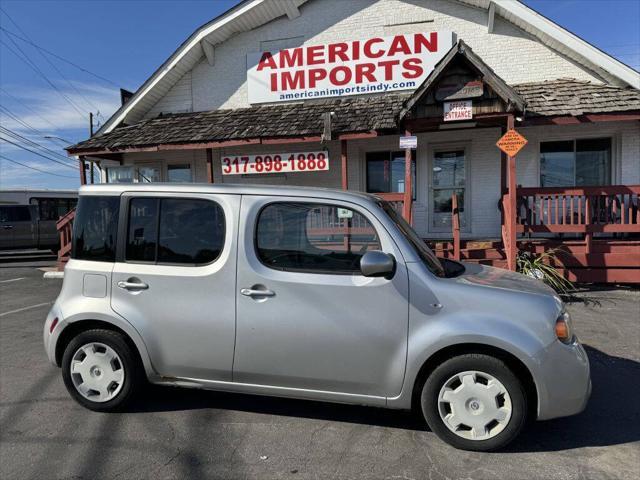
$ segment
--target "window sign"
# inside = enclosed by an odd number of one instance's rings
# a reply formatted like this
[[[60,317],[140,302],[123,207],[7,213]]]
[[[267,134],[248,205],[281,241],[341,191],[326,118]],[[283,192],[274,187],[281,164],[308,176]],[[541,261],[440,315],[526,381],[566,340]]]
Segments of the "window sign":
[[[251,104],[362,94],[379,93],[417,88],[427,77],[453,44],[453,33],[449,31],[436,31],[339,42],[328,44],[303,46],[273,52],[269,51],[247,54],[247,77],[249,100]]]
[[[287,173],[321,171],[329,170],[329,156],[327,151],[316,151],[314,152],[282,153],[259,155],[228,155],[222,157],[222,175],[255,174]]]

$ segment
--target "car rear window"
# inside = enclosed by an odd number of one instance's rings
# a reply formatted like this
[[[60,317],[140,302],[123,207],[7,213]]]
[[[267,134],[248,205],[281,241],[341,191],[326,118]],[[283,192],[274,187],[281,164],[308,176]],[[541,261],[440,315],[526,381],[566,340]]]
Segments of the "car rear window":
[[[81,196],[78,202],[77,212],[74,220],[72,258],[83,260],[114,262],[115,256],[120,198],[116,196]]]

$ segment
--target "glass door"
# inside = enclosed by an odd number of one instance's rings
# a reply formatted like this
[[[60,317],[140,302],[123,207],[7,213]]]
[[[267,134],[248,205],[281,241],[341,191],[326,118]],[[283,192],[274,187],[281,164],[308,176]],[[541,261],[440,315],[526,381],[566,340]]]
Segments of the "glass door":
[[[466,162],[464,149],[434,151],[432,162],[431,183],[431,231],[450,231],[452,224],[451,220],[452,212],[452,196],[454,192],[457,194],[461,228],[465,227],[467,222],[466,207]]]

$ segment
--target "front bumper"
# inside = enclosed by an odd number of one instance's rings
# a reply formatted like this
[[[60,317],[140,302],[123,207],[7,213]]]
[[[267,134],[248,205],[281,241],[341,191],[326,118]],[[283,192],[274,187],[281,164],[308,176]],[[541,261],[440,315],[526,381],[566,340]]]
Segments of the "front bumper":
[[[574,339],[572,343],[567,345],[557,341],[553,342],[537,356],[538,374],[535,379],[539,394],[538,411],[538,420],[543,420],[573,415],[580,413],[585,409],[592,390],[589,360],[586,352],[578,340]]]
[[[43,330],[43,338],[45,351],[50,362],[54,365],[58,366],[55,356],[57,341],[61,332],[64,328],[65,323],[59,307],[54,303],[46,318]],[[52,332],[51,330],[51,324],[55,318],[58,318],[58,322]]]

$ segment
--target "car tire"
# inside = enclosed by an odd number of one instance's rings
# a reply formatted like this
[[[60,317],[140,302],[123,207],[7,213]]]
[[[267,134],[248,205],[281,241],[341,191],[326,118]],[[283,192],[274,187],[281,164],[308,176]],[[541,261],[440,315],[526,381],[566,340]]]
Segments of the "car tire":
[[[489,355],[472,353],[455,357],[445,361],[435,368],[424,384],[421,394],[421,406],[423,415],[432,431],[443,440],[458,449],[474,451],[493,451],[503,448],[517,437],[526,423],[528,410],[526,393],[523,385],[509,367],[501,360]]]
[[[65,349],[62,360],[62,374],[65,385],[72,397],[83,406],[93,411],[106,412],[120,411],[139,391],[144,379],[143,369],[137,354],[121,333],[103,329],[92,329],[80,333],[69,342]]]

